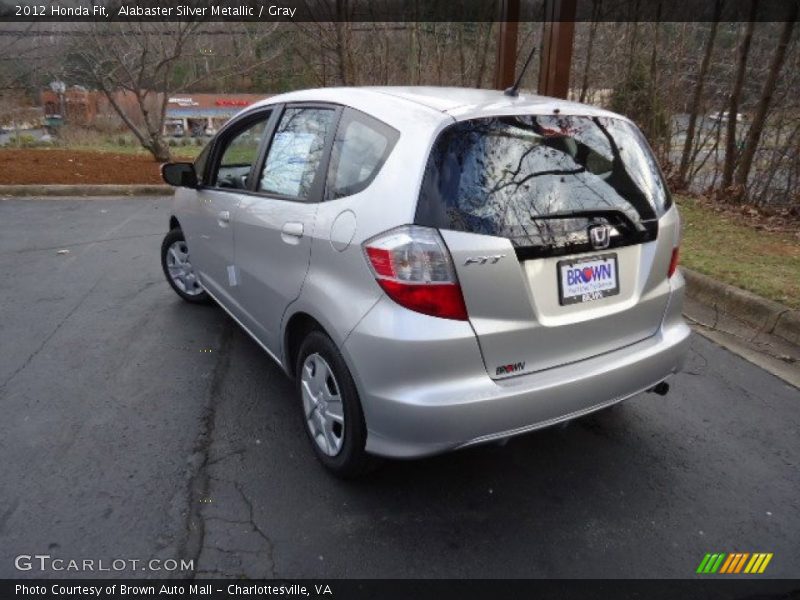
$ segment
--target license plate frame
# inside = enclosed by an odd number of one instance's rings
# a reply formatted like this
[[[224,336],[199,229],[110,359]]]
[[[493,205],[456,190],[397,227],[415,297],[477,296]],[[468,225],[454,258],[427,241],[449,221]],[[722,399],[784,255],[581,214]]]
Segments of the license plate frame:
[[[620,293],[618,262],[618,253],[606,253],[597,255],[569,259],[558,261],[556,267],[556,277],[558,284],[559,305],[567,306],[600,300]],[[564,268],[579,265],[583,268],[590,268],[589,264],[613,264],[613,287],[605,287],[574,294],[566,295],[564,276]],[[584,286],[589,282],[583,282]]]

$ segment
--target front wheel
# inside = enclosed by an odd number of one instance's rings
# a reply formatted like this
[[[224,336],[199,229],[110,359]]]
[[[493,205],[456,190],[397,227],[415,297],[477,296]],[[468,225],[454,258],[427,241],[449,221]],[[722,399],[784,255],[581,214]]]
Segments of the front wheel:
[[[340,353],[331,339],[321,331],[312,331],[304,340],[299,351],[295,370],[298,392],[302,405],[305,428],[316,456],[333,474],[345,478],[354,478],[370,470],[376,460],[365,451],[366,435],[366,426],[357,391],[349,371]]]
[[[173,290],[184,300],[191,303],[208,303],[210,298],[201,285],[194,267],[190,261],[188,246],[181,228],[173,228],[164,238],[161,249],[161,258],[162,268],[166,278]]]

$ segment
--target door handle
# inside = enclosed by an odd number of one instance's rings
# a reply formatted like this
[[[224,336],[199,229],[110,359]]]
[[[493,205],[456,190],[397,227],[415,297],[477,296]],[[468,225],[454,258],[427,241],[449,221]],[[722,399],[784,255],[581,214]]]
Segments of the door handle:
[[[230,211],[220,211],[218,215],[218,224],[222,227],[227,226],[230,222]]]
[[[298,244],[304,233],[304,228],[303,223],[297,222],[288,222],[283,225],[281,232],[281,237],[286,243],[293,244]]]

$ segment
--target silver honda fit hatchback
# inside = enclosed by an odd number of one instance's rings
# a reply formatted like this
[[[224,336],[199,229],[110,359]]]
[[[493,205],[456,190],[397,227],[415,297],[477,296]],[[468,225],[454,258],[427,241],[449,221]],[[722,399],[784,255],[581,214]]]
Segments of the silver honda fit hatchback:
[[[373,456],[419,457],[521,434],[598,410],[647,390],[666,392],[665,378],[682,367],[690,331],[680,315],[685,281],[677,269],[680,220],[656,161],[640,131],[625,117],[590,106],[524,94],[512,98],[497,91],[425,87],[321,88],[278,95],[248,108],[225,125],[193,164],[173,163],[163,166],[164,180],[179,187],[162,252],[163,271],[174,290],[187,302],[216,301],[297,382],[297,400],[313,450],[324,465],[342,477],[362,473]]]

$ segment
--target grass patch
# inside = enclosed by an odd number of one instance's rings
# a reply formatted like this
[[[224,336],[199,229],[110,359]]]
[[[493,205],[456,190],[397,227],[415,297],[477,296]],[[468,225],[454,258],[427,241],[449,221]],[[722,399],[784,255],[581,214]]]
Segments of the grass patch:
[[[66,125],[60,128],[53,147],[74,151],[87,152],[110,153],[121,155],[149,156],[148,152],[144,149],[132,133],[125,131],[110,132],[74,125]],[[183,159],[196,157],[208,140],[199,140],[195,138],[185,137],[187,138],[171,139],[167,140],[172,156]],[[196,144],[201,141],[200,147]]]
[[[56,148],[89,152],[122,154],[150,156],[148,151],[138,145],[119,145],[110,142],[106,143],[84,144],[72,144],[61,146],[56,146]],[[180,146],[170,147],[170,152],[173,159],[195,159],[204,147],[191,145],[186,146]]]
[[[677,200],[683,222],[683,240],[681,246],[681,264],[719,280],[795,308],[800,308],[800,241],[788,233],[759,230],[738,222],[730,216],[718,213],[689,198],[679,196]]]

